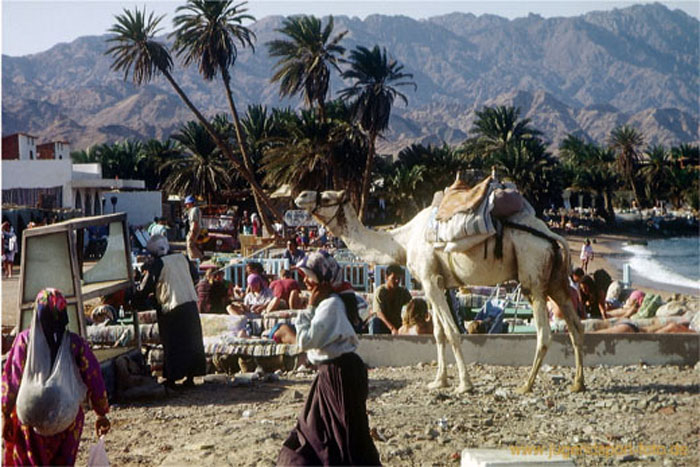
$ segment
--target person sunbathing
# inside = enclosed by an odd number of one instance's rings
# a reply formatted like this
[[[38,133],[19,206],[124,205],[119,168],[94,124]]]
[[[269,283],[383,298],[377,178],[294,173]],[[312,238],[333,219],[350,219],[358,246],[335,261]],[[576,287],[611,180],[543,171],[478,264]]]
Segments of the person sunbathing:
[[[606,312],[607,317],[612,318],[628,318],[636,314],[643,302],[645,295],[644,291],[636,290],[631,293],[622,308],[613,309]]]
[[[689,323],[680,323],[674,322],[663,324],[656,324],[648,326],[641,326],[632,320],[622,320],[607,328],[594,331],[592,333],[607,333],[611,334],[628,333],[653,333],[658,334],[681,333],[696,333],[690,328]]]

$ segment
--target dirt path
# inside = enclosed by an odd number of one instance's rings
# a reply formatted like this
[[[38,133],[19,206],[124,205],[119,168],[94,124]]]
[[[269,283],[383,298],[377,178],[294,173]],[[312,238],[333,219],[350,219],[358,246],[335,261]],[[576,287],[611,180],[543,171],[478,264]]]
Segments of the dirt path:
[[[428,391],[425,387],[434,375],[435,368],[427,364],[410,367],[370,369],[370,396],[367,404],[371,425],[378,433],[377,445],[384,465],[458,465],[460,451],[466,447],[514,448],[518,446],[536,445],[560,447],[661,445],[670,448],[677,444],[681,456],[632,454],[626,457],[576,456],[576,465],[617,464],[630,461],[634,464],[697,465],[700,404],[698,397],[698,369],[642,366],[586,369],[588,391],[580,396],[566,391],[573,374],[573,369],[544,367],[532,394],[521,396],[514,393],[515,388],[524,378],[529,368],[470,365],[470,371],[476,386],[475,394],[462,397],[447,391]],[[196,388],[162,400],[114,407],[110,416],[114,428],[107,438],[108,454],[113,465],[274,465],[281,444],[295,423],[295,418],[302,406],[313,374],[282,374],[278,380],[238,388],[226,383],[201,383]],[[92,430],[86,428],[77,464],[85,465],[88,447],[95,441]],[[86,427],[93,427],[94,413],[86,416]]]

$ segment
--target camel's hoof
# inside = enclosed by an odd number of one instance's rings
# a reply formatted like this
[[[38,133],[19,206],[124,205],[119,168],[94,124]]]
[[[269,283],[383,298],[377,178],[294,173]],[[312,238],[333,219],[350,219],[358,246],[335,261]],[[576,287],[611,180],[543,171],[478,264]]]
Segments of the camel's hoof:
[[[580,383],[576,382],[569,387],[569,391],[573,393],[584,392],[585,392],[586,388],[584,383]]]
[[[456,394],[460,394],[469,393],[473,392],[474,388],[475,387],[471,384],[461,384],[457,387],[456,392]]]
[[[518,394],[524,394],[529,393],[532,391],[532,387],[526,384],[524,385],[519,387],[514,391]]]
[[[437,389],[444,388],[448,386],[446,378],[445,380],[440,379],[432,382],[428,384],[428,388],[431,389]]]

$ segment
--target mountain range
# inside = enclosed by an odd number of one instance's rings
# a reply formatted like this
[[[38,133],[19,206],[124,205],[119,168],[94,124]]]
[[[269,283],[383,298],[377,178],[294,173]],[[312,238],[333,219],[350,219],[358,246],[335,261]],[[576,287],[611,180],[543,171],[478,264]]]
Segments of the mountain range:
[[[514,105],[555,147],[569,132],[603,144],[614,127],[627,123],[641,130],[648,144],[698,143],[699,52],[700,22],[686,13],[658,4],[647,4],[571,17],[545,18],[535,15],[511,20],[496,16],[456,13],[420,20],[401,16],[335,17],[335,32],[349,31],[342,43],[349,50],[357,45],[385,47],[414,77],[418,89],[402,88],[409,101],[408,107],[395,103],[390,128],[377,149],[392,154],[409,144],[458,144],[470,135],[476,111],[484,106]],[[70,141],[74,149],[129,138],[166,138],[183,123],[194,118],[162,77],[139,87],[110,70],[111,58],[104,55],[109,35],[83,37],[36,54],[18,57],[2,56],[2,135],[23,131],[38,136],[40,141],[58,139]],[[266,42],[278,37],[283,16],[267,16],[250,25],[257,37],[255,51],[242,49],[231,74],[237,106],[260,103],[270,106],[301,106],[299,99],[280,99],[277,84],[269,83],[275,61],[268,56]],[[194,67],[183,69],[178,63],[173,75],[195,104],[209,116],[228,109],[220,81],[205,82]],[[336,75],[331,82],[331,98],[346,85]]]

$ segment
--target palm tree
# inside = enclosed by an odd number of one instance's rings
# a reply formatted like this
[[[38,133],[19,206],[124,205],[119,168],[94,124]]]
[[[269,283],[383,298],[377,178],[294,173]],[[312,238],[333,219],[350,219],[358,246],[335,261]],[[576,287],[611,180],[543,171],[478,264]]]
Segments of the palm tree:
[[[286,111],[273,112],[273,124],[270,130],[271,136],[264,141],[262,165],[266,180],[290,184],[293,192],[305,189],[348,189],[352,200],[358,199],[355,181],[361,176],[362,166],[361,161],[365,153],[364,138],[354,126],[343,117],[349,116],[349,111],[342,103],[334,102],[328,106],[327,118],[321,119],[316,110],[302,110],[299,115]]]
[[[141,177],[138,168],[139,160],[142,149],[142,142],[135,140],[127,140],[110,144],[106,143],[98,146],[94,150],[102,168],[104,178],[136,179]]]
[[[216,131],[189,99],[174,79],[171,73],[173,63],[169,53],[165,47],[153,39],[159,31],[158,26],[163,17],[154,17],[153,13],[147,16],[145,8],[142,12],[137,7],[133,12],[125,9],[123,14],[115,16],[116,22],[108,31],[115,35],[107,40],[113,45],[104,53],[112,56],[114,60],[110,68],[115,71],[123,71],[125,80],[131,75],[134,82],[138,84],[148,83],[158,73],[163,75],[186,105],[193,113],[199,122],[207,131],[221,152],[232,161],[235,167],[250,185],[253,192],[259,196],[264,195],[262,188],[253,175],[247,170],[245,166],[233,153],[228,145],[221,138]]]
[[[395,165],[407,168],[422,167],[423,180],[412,193],[418,205],[424,207],[431,202],[435,191],[442,190],[452,183],[457,172],[471,167],[458,151],[445,143],[441,147],[425,146],[418,144],[414,144],[401,150],[398,155],[398,159]]]
[[[671,178],[671,171],[672,163],[670,154],[662,145],[657,145],[648,149],[646,153],[647,158],[638,171],[645,181],[645,192],[647,199],[657,201],[665,197],[668,193],[668,183]]]
[[[398,64],[396,60],[387,58],[386,48],[380,50],[379,46],[375,45],[372,50],[359,46],[350,53],[349,69],[342,73],[342,78],[354,81],[351,87],[343,89],[340,93],[341,98],[352,102],[355,118],[359,123],[368,136],[369,145],[362,182],[362,193],[358,215],[361,220],[364,216],[368,198],[377,136],[388,128],[392,105],[397,96],[408,106],[408,101],[405,95],[398,91],[396,87],[410,85],[417,89],[416,84],[410,80],[414,75],[403,72],[403,66]]]
[[[199,70],[205,80],[211,81],[220,73],[232,116],[237,141],[246,170],[255,178],[255,173],[245,143],[237,110],[232,96],[230,68],[234,65],[238,55],[238,43],[242,47],[250,46],[254,50],[253,41],[256,35],[242,24],[246,21],[254,21],[254,17],[246,13],[245,2],[236,5],[230,0],[215,1],[203,0],[188,0],[186,5],[177,8],[176,12],[180,14],[173,19],[175,30],[170,36],[175,37],[174,50],[185,66],[198,62]],[[267,230],[273,233],[272,225],[263,204],[277,217],[276,211],[265,194],[252,191],[257,209]]]
[[[73,163],[81,164],[84,163],[92,163],[99,162],[96,151],[95,152],[96,146],[91,146],[84,150],[75,151],[71,151],[70,156]]]
[[[644,143],[643,136],[635,128],[626,125],[615,128],[611,133],[609,140],[610,147],[617,153],[617,165],[620,173],[625,182],[626,186],[632,190],[636,202],[639,207],[643,207],[641,198],[638,190],[636,177],[640,151]]]
[[[594,143],[588,143],[576,136],[569,134],[561,144],[559,149],[565,166],[572,173],[571,181],[568,185],[572,188],[583,191],[588,191],[603,199],[603,206],[598,210],[608,224],[613,224],[615,218],[612,203],[612,194],[619,185],[617,174],[613,170],[612,165],[615,160],[615,156],[612,150],[600,147]]]
[[[169,160],[162,165],[162,169],[170,172],[164,184],[164,188],[169,191],[181,195],[191,194],[205,198],[210,205],[217,194],[231,185],[230,167],[227,158],[223,157],[219,149],[204,126],[191,120],[177,132],[170,137],[185,149],[185,154]]]
[[[538,215],[551,205],[552,193],[558,193],[562,191],[561,167],[557,160],[548,152],[545,144],[538,138],[532,138],[509,143],[504,149],[493,153],[488,160],[489,164],[496,167],[505,179],[516,183],[525,198],[531,202]]]
[[[333,187],[334,164],[332,155],[341,135],[337,133],[334,123],[328,119],[321,119],[316,111],[303,110],[300,116],[293,119],[282,122],[282,135],[272,139],[271,145],[262,161],[266,181],[289,184],[294,192],[304,189],[312,189],[319,190],[328,189]]]
[[[152,139],[142,144],[137,163],[138,170],[145,181],[147,189],[153,190],[161,188],[163,180],[167,179],[169,172],[162,170],[163,165],[168,161],[180,155],[182,151],[176,141],[167,138],[164,142],[156,139]]]
[[[294,16],[284,20],[282,26],[277,31],[287,36],[288,40],[280,39],[268,42],[269,53],[270,57],[279,57],[271,82],[279,82],[281,96],[292,96],[302,94],[306,105],[310,107],[317,103],[321,120],[326,118],[325,101],[328,94],[330,79],[330,67],[334,68],[340,72],[338,64],[346,49],[338,44],[349,31],[344,31],[331,38],[334,26],[334,21],[332,15],[324,29],[320,19],[313,16]]]
[[[542,133],[530,126],[530,118],[519,119],[520,109],[512,107],[499,106],[494,108],[490,107],[485,107],[481,110],[476,111],[477,118],[474,124],[472,132],[476,133],[478,143],[484,155],[489,155],[499,151],[504,151],[509,144],[538,137]]]
[[[393,165],[389,172],[384,176],[384,188],[387,198],[388,203],[396,209],[398,217],[402,220],[415,214],[421,207],[423,201],[416,195],[419,190],[420,185],[426,181],[427,168],[422,165],[415,165],[409,166],[398,163]]]

